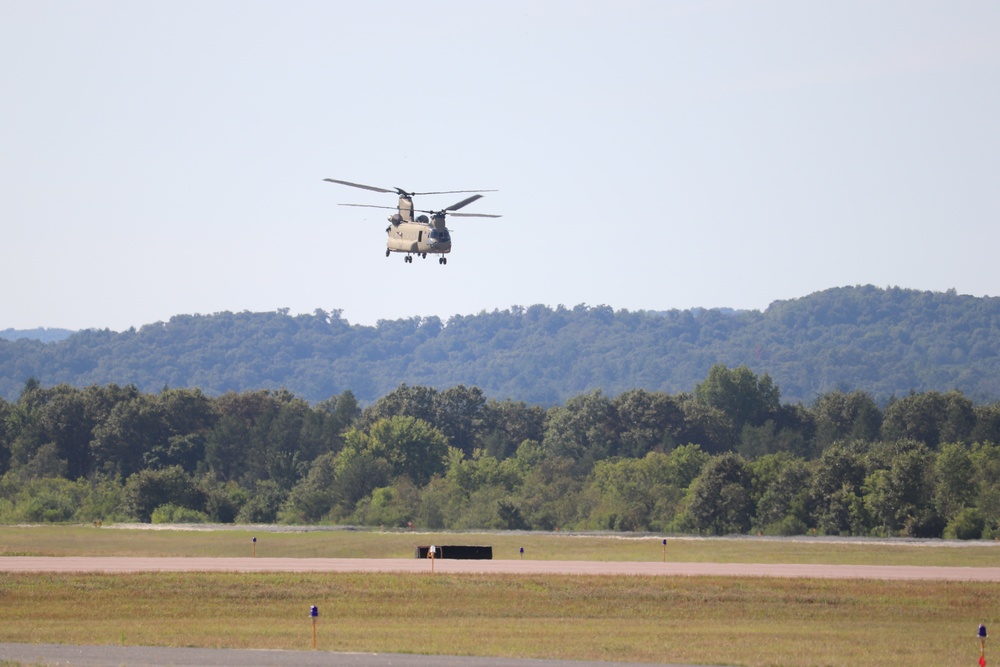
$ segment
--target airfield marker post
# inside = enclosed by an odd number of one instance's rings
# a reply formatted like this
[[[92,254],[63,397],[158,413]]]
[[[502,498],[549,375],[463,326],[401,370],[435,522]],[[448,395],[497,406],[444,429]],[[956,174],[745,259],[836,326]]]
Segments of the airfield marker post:
[[[432,545],[428,551],[428,555],[431,561],[431,573],[434,574],[434,563],[436,551],[436,546]]]
[[[256,555],[256,550],[257,538],[254,536],[252,539],[252,556],[255,557]]]
[[[523,561],[524,549],[525,548],[521,547],[520,547],[520,552],[519,550],[520,556],[520,557]]]
[[[663,562],[665,563],[666,557],[666,548],[667,540],[664,538],[662,541],[663,558]]]
[[[313,605],[310,609],[310,613],[312,628],[312,640],[311,645],[312,649],[317,649],[317,622],[319,614],[317,606]]]
[[[985,624],[980,624],[978,631],[978,636],[981,646],[981,653],[979,661],[980,667],[986,667],[985,650],[985,643],[988,636]]]

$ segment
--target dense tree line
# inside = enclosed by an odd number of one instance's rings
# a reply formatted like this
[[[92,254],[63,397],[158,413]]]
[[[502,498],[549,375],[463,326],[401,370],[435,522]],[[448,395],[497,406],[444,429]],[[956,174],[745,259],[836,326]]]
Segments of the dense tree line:
[[[597,389],[613,396],[635,388],[671,393],[688,391],[716,362],[769,374],[782,388],[786,400],[807,403],[836,389],[850,388],[869,392],[880,404],[908,392],[947,391],[958,386],[976,402],[1000,401],[1000,299],[867,286],[831,289],[798,299],[776,302],[763,312],[700,309],[647,312],[614,311],[606,306],[549,307],[537,305],[441,320],[436,317],[381,321],[375,326],[350,325],[338,311],[292,316],[286,312],[183,315],[127,332],[85,330],[57,342],[0,339],[0,397],[14,402],[27,378],[34,377],[49,386],[134,385],[146,393],[165,387],[198,388],[211,396],[262,389],[286,389],[312,403],[350,389],[362,404],[369,405],[403,383],[442,389],[460,384],[479,387],[487,396],[552,406]]]
[[[783,402],[779,386],[769,375],[716,364],[690,392],[672,394],[633,388],[612,397],[597,389],[548,408],[517,401],[488,399],[480,388],[458,385],[443,390],[404,383],[363,409],[352,392],[345,391],[313,405],[287,391],[228,392],[214,398],[194,389],[168,389],[146,394],[132,385],[50,386],[29,380],[15,402],[0,401],[0,521],[183,521],[325,523],[442,529],[560,529],[726,533],[881,535],[974,538],[1000,536],[1000,403],[976,405],[960,391],[909,393],[881,407],[867,391],[830,391],[807,405]]]

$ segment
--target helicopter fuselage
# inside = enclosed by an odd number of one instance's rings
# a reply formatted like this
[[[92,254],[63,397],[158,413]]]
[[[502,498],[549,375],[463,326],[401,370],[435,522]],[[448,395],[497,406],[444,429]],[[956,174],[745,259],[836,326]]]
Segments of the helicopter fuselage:
[[[429,223],[408,221],[391,224],[387,229],[387,252],[399,252],[411,254],[446,254],[451,252],[451,238],[448,229],[438,229]]]

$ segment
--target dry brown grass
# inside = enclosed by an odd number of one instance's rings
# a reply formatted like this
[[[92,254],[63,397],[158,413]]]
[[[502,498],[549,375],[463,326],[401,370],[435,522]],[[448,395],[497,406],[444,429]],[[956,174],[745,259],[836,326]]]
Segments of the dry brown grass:
[[[981,619],[989,621],[1000,584],[852,581],[701,577],[556,576],[384,574],[148,574],[0,575],[0,637],[2,641],[258,648],[308,649],[311,638],[308,610],[313,603],[320,608],[319,646],[326,650],[720,664],[767,667],[845,665],[863,667],[892,664],[914,667],[972,664],[979,654],[974,632]]]

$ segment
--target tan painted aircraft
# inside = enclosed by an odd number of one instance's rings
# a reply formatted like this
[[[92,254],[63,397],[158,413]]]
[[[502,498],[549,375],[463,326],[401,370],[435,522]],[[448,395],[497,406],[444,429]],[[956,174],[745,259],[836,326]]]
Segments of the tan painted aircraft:
[[[390,225],[386,230],[388,237],[387,241],[386,258],[393,252],[405,253],[404,262],[412,263],[414,254],[425,259],[428,254],[439,254],[439,264],[447,264],[446,254],[451,252],[452,243],[450,233],[445,223],[446,216],[499,218],[499,215],[464,213],[455,212],[480,198],[483,194],[476,194],[448,207],[436,211],[414,209],[412,198],[416,195],[428,195],[489,192],[493,190],[477,190],[430,192],[423,193],[407,192],[398,188],[388,189],[327,178],[323,180],[329,182],[382,193],[398,194],[399,198],[396,213],[388,217]],[[352,206],[391,209],[393,207],[362,204],[340,204],[346,206]],[[425,213],[431,215],[420,215],[414,218],[414,213]]]

